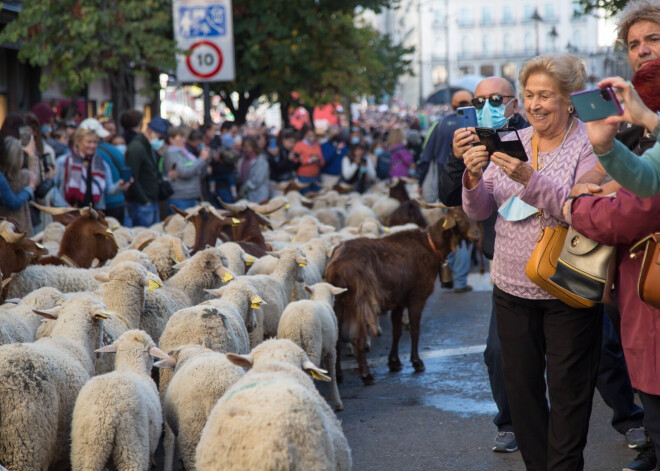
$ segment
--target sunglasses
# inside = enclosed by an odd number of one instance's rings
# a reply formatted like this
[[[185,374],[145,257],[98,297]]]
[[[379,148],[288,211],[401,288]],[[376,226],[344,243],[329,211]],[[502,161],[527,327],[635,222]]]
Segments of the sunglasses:
[[[514,96],[509,96],[497,94],[493,94],[488,97],[475,97],[472,101],[473,106],[477,109],[482,109],[488,99],[491,106],[496,107],[502,105],[504,98],[514,98]]]

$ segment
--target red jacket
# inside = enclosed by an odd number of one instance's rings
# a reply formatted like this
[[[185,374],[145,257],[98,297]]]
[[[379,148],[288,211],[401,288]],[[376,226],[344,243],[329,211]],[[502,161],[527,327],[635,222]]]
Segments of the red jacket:
[[[575,229],[587,237],[604,244],[617,246],[617,269],[615,283],[621,317],[621,337],[625,357],[633,387],[649,394],[660,395],[660,311],[641,301],[637,293],[637,283],[643,257],[630,259],[629,250],[633,243],[645,237],[650,233],[660,231],[660,195],[642,199],[621,188],[614,197],[604,197],[586,196],[576,199],[572,206],[572,224]]]

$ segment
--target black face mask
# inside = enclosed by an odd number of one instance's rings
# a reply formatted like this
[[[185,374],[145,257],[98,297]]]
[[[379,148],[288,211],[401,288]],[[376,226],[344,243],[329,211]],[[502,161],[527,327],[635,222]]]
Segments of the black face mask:
[[[333,136],[330,140],[331,143],[335,145],[337,145],[338,144],[340,139],[339,138],[338,136]]]

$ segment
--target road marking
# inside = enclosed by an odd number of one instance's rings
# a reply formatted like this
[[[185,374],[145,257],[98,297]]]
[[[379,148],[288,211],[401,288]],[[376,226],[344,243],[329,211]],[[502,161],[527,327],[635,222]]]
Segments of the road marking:
[[[426,351],[419,354],[422,359],[430,359],[444,357],[458,356],[470,354],[477,354],[485,352],[486,345],[476,345],[473,346]],[[373,359],[371,358],[367,358],[369,366],[377,366],[386,365],[388,361],[387,355]],[[357,362],[354,360],[348,360],[346,361],[342,361],[342,369],[357,369]],[[400,355],[401,362],[409,361],[409,354]]]

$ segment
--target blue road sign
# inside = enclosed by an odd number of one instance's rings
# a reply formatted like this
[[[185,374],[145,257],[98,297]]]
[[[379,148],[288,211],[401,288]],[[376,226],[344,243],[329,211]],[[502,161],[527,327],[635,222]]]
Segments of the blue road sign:
[[[198,6],[179,6],[179,21],[178,27],[179,38],[186,39],[220,37],[227,35],[226,26],[226,16],[225,7],[221,5],[202,5]]]

